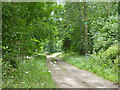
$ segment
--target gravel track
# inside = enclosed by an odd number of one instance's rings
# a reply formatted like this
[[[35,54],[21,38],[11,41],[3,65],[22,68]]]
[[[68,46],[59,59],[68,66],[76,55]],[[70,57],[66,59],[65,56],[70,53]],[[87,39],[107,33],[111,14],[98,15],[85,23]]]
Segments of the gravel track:
[[[109,81],[97,76],[90,72],[83,70],[79,69],[75,67],[70,64],[69,64],[63,60],[59,59],[60,58],[55,58],[56,55],[60,54],[62,53],[58,53],[56,54],[51,56],[52,55],[48,55],[47,58],[48,58],[47,65],[50,70],[52,77],[53,81],[54,81],[58,88],[118,88],[118,86],[113,84],[113,83]],[[55,62],[50,58],[52,57],[56,59],[56,62]]]

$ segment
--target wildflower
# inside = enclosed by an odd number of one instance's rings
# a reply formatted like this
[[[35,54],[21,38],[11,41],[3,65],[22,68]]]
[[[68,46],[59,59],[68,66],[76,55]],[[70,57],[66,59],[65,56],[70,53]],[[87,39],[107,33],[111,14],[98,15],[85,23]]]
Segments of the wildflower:
[[[26,74],[28,73],[30,72],[26,72]]]
[[[27,59],[31,59],[33,57],[30,57],[26,56]]]
[[[52,71],[47,71],[50,72]]]
[[[24,83],[26,82],[22,82],[20,83]]]

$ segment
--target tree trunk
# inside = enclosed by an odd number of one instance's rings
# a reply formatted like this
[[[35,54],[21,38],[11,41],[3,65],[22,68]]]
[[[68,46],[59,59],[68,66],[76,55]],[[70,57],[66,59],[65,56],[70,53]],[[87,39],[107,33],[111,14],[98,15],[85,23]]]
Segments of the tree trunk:
[[[87,26],[88,28],[87,23],[87,4],[88,3],[84,2],[84,15],[85,23],[84,21],[85,29],[85,34],[84,32],[85,40],[85,54],[89,53],[88,52],[88,39],[87,32],[88,34],[88,30]]]

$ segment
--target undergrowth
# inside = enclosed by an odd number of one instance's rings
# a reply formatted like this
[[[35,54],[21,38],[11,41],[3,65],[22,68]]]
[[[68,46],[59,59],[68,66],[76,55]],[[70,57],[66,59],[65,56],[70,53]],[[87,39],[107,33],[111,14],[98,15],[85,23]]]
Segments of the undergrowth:
[[[65,53],[61,55],[57,56],[59,57],[71,64],[75,66],[80,69],[82,69],[95,73],[95,74],[104,78],[113,82],[115,82],[120,83],[120,81],[118,79],[118,59],[117,54],[118,56],[118,50],[117,45],[115,45],[110,47],[105,51],[99,51],[99,53],[90,55],[91,56],[82,56],[72,53],[73,54],[69,53]]]
[[[52,78],[50,72],[47,71],[49,71],[47,67],[46,66],[46,57],[44,56],[40,57],[42,56],[37,56],[36,58],[32,59],[31,59],[24,61],[19,62],[19,65],[17,69],[14,69],[14,70],[10,76],[8,77],[10,78],[5,77],[4,75],[3,79],[4,78],[3,86],[1,87],[6,88],[54,88],[56,87],[53,81],[52,82]]]

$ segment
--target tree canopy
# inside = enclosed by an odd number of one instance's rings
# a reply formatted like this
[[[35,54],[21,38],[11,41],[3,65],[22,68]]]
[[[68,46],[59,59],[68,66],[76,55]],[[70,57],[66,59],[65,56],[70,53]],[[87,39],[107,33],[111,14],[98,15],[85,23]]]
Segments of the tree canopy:
[[[2,5],[2,38],[3,38],[2,42],[3,62],[3,66],[5,66],[7,62],[8,63],[13,67],[11,68],[17,68],[19,60],[26,60],[26,56],[35,57],[36,54],[41,53],[45,53],[47,49],[49,54],[56,52],[76,52],[80,54],[81,55],[85,55],[90,54],[97,57],[103,57],[98,54],[104,55],[105,59],[106,61],[109,57],[111,61],[114,61],[117,57],[118,54],[117,47],[119,39],[118,30],[118,17],[120,12],[120,8],[118,6],[120,3],[114,2],[66,2],[63,4],[59,4],[59,5],[55,2],[3,2]],[[116,51],[113,50],[114,47]],[[107,53],[109,53],[107,58]],[[104,52],[103,54],[100,52]],[[20,58],[24,58],[22,59],[18,59]],[[9,72],[8,68],[7,69]]]

